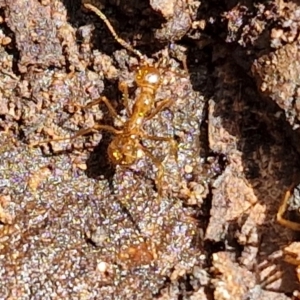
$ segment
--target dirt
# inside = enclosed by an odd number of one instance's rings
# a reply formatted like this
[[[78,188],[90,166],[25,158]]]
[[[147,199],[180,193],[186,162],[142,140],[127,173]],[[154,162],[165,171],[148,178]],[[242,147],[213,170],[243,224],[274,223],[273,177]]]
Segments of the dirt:
[[[0,299],[7,299],[296,299],[300,299],[298,233],[275,222],[277,211],[287,191],[292,193],[290,207],[285,217],[298,221],[299,147],[298,59],[299,55],[298,23],[300,8],[296,1],[229,2],[185,0],[133,1],[88,1],[103,11],[119,36],[147,57],[147,62],[160,67],[164,81],[155,96],[156,103],[168,99],[174,103],[145,122],[142,127],[148,135],[171,138],[177,145],[175,154],[169,143],[142,138],[140,142],[153,155],[143,156],[130,166],[113,165],[106,152],[114,134],[97,130],[70,140],[41,142],[47,140],[72,136],[80,130],[102,124],[117,127],[130,117],[124,106],[119,83],[125,83],[129,88],[130,108],[139,94],[134,78],[137,68],[144,62],[117,42],[102,20],[77,1],[0,0],[0,258]],[[105,95],[120,117],[115,119],[104,104],[84,106]],[[163,164],[163,178],[157,183],[157,160]],[[158,193],[158,185],[162,186],[162,197]]]

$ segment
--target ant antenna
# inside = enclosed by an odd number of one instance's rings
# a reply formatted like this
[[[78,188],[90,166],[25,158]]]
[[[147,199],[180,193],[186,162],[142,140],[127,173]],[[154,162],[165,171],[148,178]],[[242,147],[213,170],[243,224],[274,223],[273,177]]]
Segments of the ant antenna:
[[[142,60],[144,60],[144,56],[141,53],[141,52],[133,48],[131,45],[121,38],[119,36],[114,29],[112,25],[105,15],[97,8],[91,4],[87,3],[85,3],[83,4],[85,8],[92,11],[93,12],[102,19],[102,20],[106,25],[114,38],[119,44],[129,51],[130,51],[140,58]]]

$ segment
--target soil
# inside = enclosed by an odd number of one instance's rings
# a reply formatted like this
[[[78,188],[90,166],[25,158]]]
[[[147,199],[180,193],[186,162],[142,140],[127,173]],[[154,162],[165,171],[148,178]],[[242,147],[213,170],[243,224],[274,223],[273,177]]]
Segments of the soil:
[[[0,0],[0,289],[0,299],[210,299],[300,299],[300,267],[298,233],[277,223],[276,214],[287,191],[291,191],[292,197],[285,218],[299,223],[300,141],[299,37],[300,7],[299,1],[227,1],[165,0],[137,1],[88,1],[104,13],[120,37],[147,57],[147,63],[159,67],[164,81],[155,95],[156,103],[168,99],[174,103],[144,122],[142,128],[149,135],[168,138],[176,142],[176,151],[172,151],[171,143],[148,139],[144,135],[139,143],[152,154],[142,156],[131,166],[112,165],[106,150],[115,136],[109,132],[96,130],[69,140],[51,141],[58,138],[73,136],[79,131],[101,123],[122,129],[122,121],[129,118],[118,83],[125,83],[129,89],[129,105],[131,109],[139,94],[134,75],[145,62],[119,44],[100,18],[84,7],[80,0]],[[115,119],[104,103],[86,106],[104,95],[120,117]],[[158,161],[163,165],[163,177],[158,180]],[[162,186],[162,196],[157,192]]]

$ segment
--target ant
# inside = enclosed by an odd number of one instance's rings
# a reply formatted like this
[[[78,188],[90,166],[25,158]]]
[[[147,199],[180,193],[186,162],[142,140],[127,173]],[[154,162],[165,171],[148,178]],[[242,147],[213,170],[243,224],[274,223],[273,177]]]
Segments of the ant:
[[[173,100],[167,99],[157,102],[155,100],[156,94],[158,89],[162,83],[162,78],[161,69],[145,63],[146,57],[124,40],[120,38],[105,15],[98,9],[92,5],[85,3],[84,7],[93,12],[102,19],[117,42],[126,49],[130,51],[140,58],[141,62],[141,66],[137,70],[135,77],[136,86],[141,90],[134,102],[134,104],[131,110],[128,103],[129,97],[128,85],[124,83],[119,83],[119,88],[123,95],[124,104],[128,117],[127,121],[122,121],[122,125],[119,129],[109,125],[95,124],[93,127],[79,130],[75,135],[68,138],[58,138],[37,142],[40,144],[54,141],[71,140],[83,135],[87,134],[96,130],[105,130],[115,135],[110,143],[107,150],[108,156],[111,162],[115,165],[127,167],[133,164],[139,159],[144,156],[149,157],[157,168],[156,184],[159,197],[162,195],[162,178],[164,174],[164,169],[161,161],[155,157],[152,153],[141,144],[141,139],[146,139],[156,141],[161,141],[169,143],[171,151],[170,153],[174,155],[177,162],[177,145],[174,139],[170,137],[161,137],[148,135],[143,129],[144,122],[151,119],[165,108],[169,107],[173,102]],[[106,97],[103,96],[82,107],[87,108],[102,102],[106,105],[109,111],[113,117],[120,119],[119,115]]]

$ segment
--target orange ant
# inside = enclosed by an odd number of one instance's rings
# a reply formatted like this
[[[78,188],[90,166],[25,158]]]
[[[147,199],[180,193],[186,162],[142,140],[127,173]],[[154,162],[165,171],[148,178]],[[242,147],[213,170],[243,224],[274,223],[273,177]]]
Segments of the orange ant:
[[[157,105],[155,98],[158,89],[162,83],[162,76],[159,69],[144,62],[145,58],[141,53],[118,36],[111,24],[104,14],[98,9],[90,4],[83,4],[85,8],[92,11],[100,17],[107,26],[114,38],[119,44],[139,57],[141,61],[141,67],[139,67],[135,76],[135,81],[138,88],[140,88],[140,93],[137,97],[131,110],[128,104],[129,97],[128,86],[124,83],[119,83],[119,90],[123,93],[124,105],[129,119],[123,123],[122,128],[118,129],[112,126],[99,124],[95,124],[93,127],[79,130],[75,135],[68,138],[57,138],[49,140],[43,140],[37,144],[70,139],[74,139],[80,136],[87,134],[96,130],[107,130],[115,135],[113,139],[109,145],[107,150],[109,158],[114,165],[129,166],[133,164],[144,155],[148,156],[153,162],[158,169],[157,173],[156,182],[159,196],[162,194],[161,182],[164,172],[162,162],[152,155],[150,151],[143,146],[140,142],[142,138],[151,140],[169,142],[173,153],[176,157],[177,149],[176,142],[170,137],[163,137],[151,136],[145,133],[143,129],[144,122],[152,118],[165,108],[169,107],[174,101],[167,99],[160,101]],[[103,96],[82,108],[86,108],[97,104],[103,102],[107,107],[113,117],[119,118],[118,114],[105,96]]]

